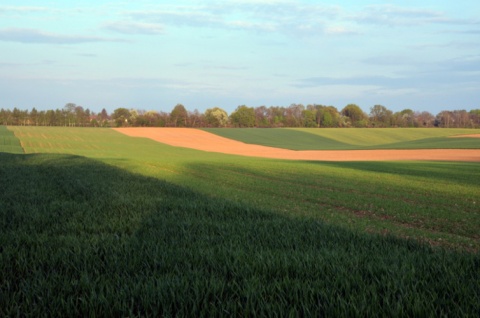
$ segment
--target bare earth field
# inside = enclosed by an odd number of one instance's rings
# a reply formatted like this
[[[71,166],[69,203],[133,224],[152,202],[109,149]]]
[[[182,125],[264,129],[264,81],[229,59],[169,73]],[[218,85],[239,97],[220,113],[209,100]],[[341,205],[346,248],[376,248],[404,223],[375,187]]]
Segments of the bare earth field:
[[[450,161],[480,162],[480,149],[428,149],[424,150],[420,149],[410,150],[350,150],[328,151],[298,151],[248,144],[218,136],[201,130],[189,128],[115,128],[115,130],[129,136],[149,138],[156,141],[173,146],[189,148],[211,152],[215,152],[246,156],[281,159],[298,160],[341,161],[384,161],[407,160]],[[464,137],[474,137],[470,135]],[[480,135],[475,135],[477,139]]]

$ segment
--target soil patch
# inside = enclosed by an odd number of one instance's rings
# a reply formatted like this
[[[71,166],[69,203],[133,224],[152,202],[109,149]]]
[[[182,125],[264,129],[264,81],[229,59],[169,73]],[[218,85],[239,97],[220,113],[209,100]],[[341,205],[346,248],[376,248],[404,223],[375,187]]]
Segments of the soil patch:
[[[186,128],[115,128],[115,130],[129,136],[149,138],[159,142],[178,147],[190,148],[205,151],[247,156],[281,159],[298,160],[339,161],[382,161],[415,160],[442,161],[455,161],[480,162],[480,149],[425,149],[403,150],[345,150],[331,151],[327,150],[317,151],[298,151],[248,144],[218,136],[198,129]]]

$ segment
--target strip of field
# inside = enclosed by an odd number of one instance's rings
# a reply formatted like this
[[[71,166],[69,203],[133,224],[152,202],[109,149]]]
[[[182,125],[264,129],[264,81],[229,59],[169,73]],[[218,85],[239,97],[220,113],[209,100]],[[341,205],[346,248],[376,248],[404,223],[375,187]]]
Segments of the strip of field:
[[[393,128],[359,129],[352,128],[346,129],[342,128],[336,129],[294,128],[260,129],[252,128],[240,129],[228,128],[209,128],[204,130],[226,138],[246,143],[293,150],[360,150],[383,149],[480,149],[480,141],[472,138],[449,138],[451,137],[476,134],[479,130],[471,129],[453,129]]]
[[[280,159],[301,160],[340,161],[385,161],[408,160],[447,161],[455,161],[480,162],[480,149],[419,149],[397,150],[353,150],[331,151],[299,151],[248,144],[209,133],[203,130],[182,128],[116,128],[115,130],[132,137],[140,137],[153,139],[153,140],[178,147],[183,147],[212,152],[217,152],[237,155],[259,157]]]

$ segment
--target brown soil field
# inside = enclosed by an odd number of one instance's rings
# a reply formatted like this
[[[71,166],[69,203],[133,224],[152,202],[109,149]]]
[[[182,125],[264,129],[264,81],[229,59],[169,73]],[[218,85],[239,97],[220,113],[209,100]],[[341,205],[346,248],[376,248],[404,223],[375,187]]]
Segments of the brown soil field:
[[[480,149],[426,149],[404,150],[347,150],[331,151],[327,150],[317,151],[298,151],[248,144],[215,135],[198,129],[186,128],[115,128],[115,130],[129,136],[138,137],[149,138],[158,142],[178,147],[190,148],[204,151],[231,154],[245,156],[297,160],[338,161],[384,161],[415,160],[480,162]]]

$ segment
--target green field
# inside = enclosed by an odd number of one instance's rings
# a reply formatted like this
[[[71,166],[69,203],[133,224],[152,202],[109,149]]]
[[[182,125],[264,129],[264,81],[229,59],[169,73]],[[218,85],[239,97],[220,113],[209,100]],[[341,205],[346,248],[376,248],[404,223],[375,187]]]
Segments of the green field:
[[[15,135],[4,126],[0,126],[0,152],[11,153],[15,153],[19,154],[24,152],[19,140],[15,136]]]
[[[249,316],[254,314],[364,316],[474,316],[480,311],[480,207],[480,163],[414,162],[299,162],[240,157],[172,147],[149,140],[127,137],[109,129],[9,127],[23,143],[26,154],[0,154],[0,316],[28,315],[96,316]]]
[[[209,128],[204,130],[228,138],[241,141],[247,143],[294,150],[345,150],[370,149],[480,149],[480,138],[449,138],[453,136],[472,134],[480,134],[480,130],[472,129],[442,129],[406,128],[348,129],[322,129],[300,128],[283,128],[265,129],[249,128],[245,129],[225,128]]]

